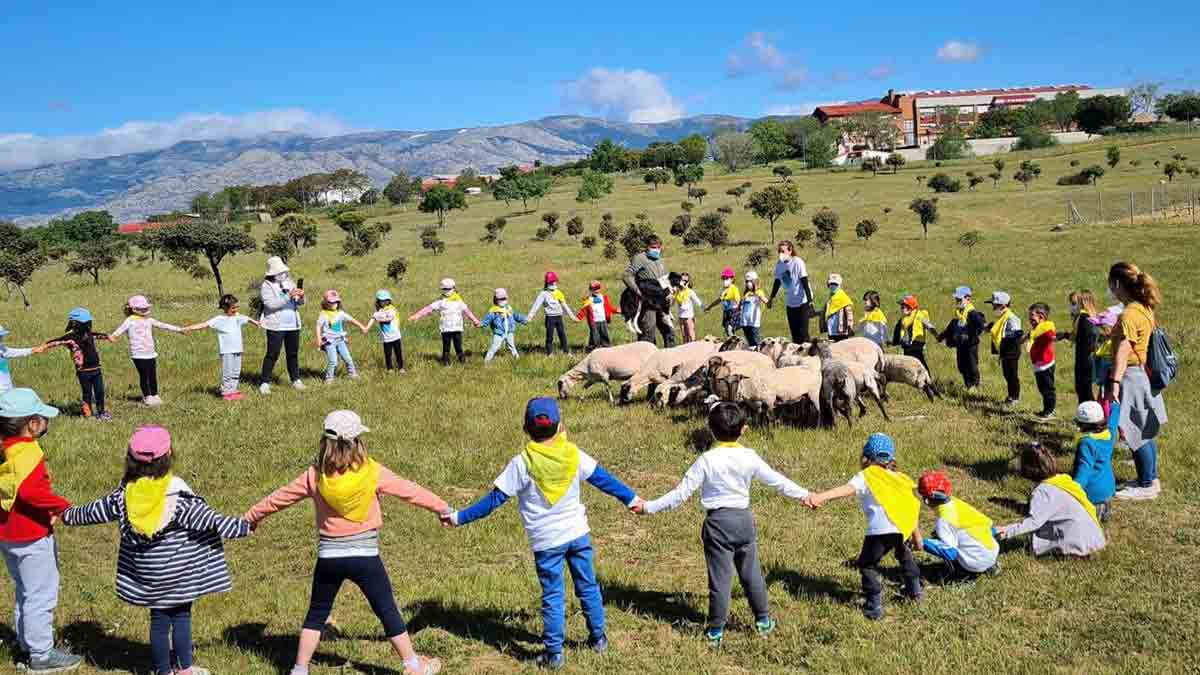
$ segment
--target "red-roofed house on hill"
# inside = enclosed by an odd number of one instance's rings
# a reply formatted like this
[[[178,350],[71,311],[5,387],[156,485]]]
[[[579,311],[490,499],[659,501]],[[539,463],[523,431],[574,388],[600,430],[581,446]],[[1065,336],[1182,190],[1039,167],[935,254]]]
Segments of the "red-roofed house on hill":
[[[138,234],[148,229],[156,229],[163,226],[165,223],[149,222],[131,222],[127,223],[118,224],[117,233],[123,235]]]

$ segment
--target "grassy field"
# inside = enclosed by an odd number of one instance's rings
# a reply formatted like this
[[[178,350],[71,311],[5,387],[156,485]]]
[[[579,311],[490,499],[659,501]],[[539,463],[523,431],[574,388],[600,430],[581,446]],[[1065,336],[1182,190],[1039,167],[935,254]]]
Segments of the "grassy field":
[[[1131,259],[1161,280],[1167,298],[1159,318],[1172,330],[1185,361],[1183,377],[1166,395],[1172,417],[1161,442],[1164,494],[1156,503],[1118,504],[1107,528],[1109,547],[1088,562],[1037,560],[1019,547],[1003,555],[1003,574],[969,587],[930,588],[920,607],[889,604],[884,622],[868,623],[858,611],[858,572],[842,565],[862,543],[863,519],[854,503],[838,503],[813,513],[774,493],[757,490],[753,497],[777,634],[760,640],[739,590],[724,649],[714,654],[701,639],[707,595],[697,502],[666,515],[637,520],[597,490],[586,493],[613,648],[602,660],[581,649],[568,650],[568,672],[738,673],[763,672],[1084,673],[1195,672],[1192,652],[1200,570],[1200,426],[1195,417],[1200,381],[1192,367],[1200,341],[1195,261],[1200,232],[1186,220],[1079,226],[1055,233],[1068,194],[1091,195],[1095,189],[1054,187],[1072,159],[1103,164],[1103,143],[1042,152],[1043,178],[1027,192],[1010,177],[1022,157],[1010,155],[1003,184],[941,197],[942,218],[925,241],[907,203],[921,191],[913,177],[936,169],[917,165],[893,175],[820,172],[796,176],[807,208],[778,225],[788,237],[822,205],[840,213],[843,233],[835,256],[803,250],[815,287],[836,270],[854,298],[873,287],[885,296],[890,320],[902,292],[916,292],[939,325],[949,319],[954,286],[1009,290],[1018,309],[1038,300],[1049,302],[1058,325],[1069,324],[1065,296],[1076,287],[1102,290],[1108,265]],[[44,443],[58,490],[78,503],[102,496],[118,485],[127,435],[140,423],[163,423],[175,433],[178,473],[220,510],[235,515],[304,469],[315,453],[321,416],[336,408],[355,408],[373,430],[369,440],[375,458],[461,507],[481,495],[522,443],[519,417],[527,397],[552,394],[555,380],[575,359],[531,353],[543,336],[539,325],[517,334],[524,356],[483,367],[484,334],[468,333],[469,366],[440,368],[435,318],[406,330],[407,376],[388,375],[375,337],[355,337],[351,345],[364,378],[320,386],[323,357],[311,344],[311,321],[301,356],[309,391],[279,388],[267,399],[254,392],[265,340],[247,326],[243,403],[227,404],[215,396],[219,369],[214,335],[158,335],[163,408],[142,408],[124,343],[101,348],[114,422],[105,424],[68,416],[55,422]],[[445,255],[420,250],[418,232],[433,219],[414,211],[376,211],[395,226],[382,250],[362,259],[342,259],[338,229],[323,221],[320,245],[290,262],[311,292],[337,286],[350,312],[365,320],[376,288],[391,286],[402,312],[411,312],[435,298],[438,278],[453,275],[476,314],[486,312],[494,286],[506,286],[522,311],[530,304],[546,269],[555,269],[573,302],[594,277],[615,288],[624,265],[568,240],[532,242],[542,211],[579,212],[593,235],[605,209],[622,225],[644,210],[664,236],[684,192],[676,188],[649,189],[630,175],[595,209],[578,207],[575,181],[563,181],[535,214],[519,214],[486,196],[447,221]],[[1012,472],[1009,462],[1020,445],[1035,439],[1061,448],[1060,466],[1070,469],[1069,424],[1033,425],[1036,393],[1030,368],[1022,366],[1024,400],[1013,413],[999,410],[1003,385],[997,363],[983,351],[983,390],[963,395],[949,349],[931,346],[931,369],[950,395],[932,406],[915,390],[895,390],[891,425],[873,413],[851,431],[753,430],[746,440],[777,468],[810,489],[837,486],[853,475],[866,434],[885,430],[898,440],[900,467],[912,475],[937,466],[948,470],[958,494],[1003,523],[1019,519],[1032,485]],[[443,658],[450,673],[529,673],[528,657],[540,649],[539,590],[524,534],[513,506],[468,529],[445,531],[431,514],[385,502],[384,557],[419,651]],[[227,545],[236,590],[198,602],[194,615],[199,663],[218,673],[287,673],[307,601],[315,550],[311,506],[303,505],[268,521],[253,537]],[[122,604],[112,591],[118,532],[109,528],[60,529],[62,597],[57,616],[61,636],[89,660],[84,673],[148,672],[147,611]],[[155,317],[179,324],[215,315],[215,288],[161,264],[119,267],[96,286],[51,267],[32,283],[34,311],[24,313],[16,300],[0,306],[0,323],[12,329],[9,345],[24,346],[61,333],[70,306],[90,306],[102,331],[117,327],[125,297],[143,292],[155,302]],[[706,441],[702,418],[684,411],[656,412],[640,404],[615,409],[595,391],[564,406],[571,437],[647,498],[671,489]],[[322,644],[314,672],[400,672],[362,596],[345,588],[336,615],[343,637]],[[747,252],[766,242],[767,225],[736,208],[731,223],[735,245],[719,251],[689,250],[665,235],[670,269],[691,272],[701,298],[713,298],[722,266],[743,267]],[[1125,145],[1122,165],[1101,180],[1105,190],[1148,190],[1161,177],[1152,162],[1178,152],[1200,158],[1200,139],[1169,139]],[[56,352],[13,363],[15,380],[67,409],[78,410],[78,389],[66,353]],[[703,211],[732,201],[724,190],[748,180],[757,188],[775,180],[764,168],[729,176],[710,166]],[[222,271],[246,306],[265,266],[257,254],[232,258]],[[0,672],[10,672],[12,594],[6,581],[0,599]],[[1073,408],[1070,345],[1059,351],[1060,420]],[[497,248],[478,244],[485,220],[509,214],[507,241]],[[398,288],[383,276],[388,259],[408,256],[410,272]],[[868,244],[853,240],[854,223],[875,217],[882,229]],[[577,648],[587,634],[574,599],[567,626]],[[985,240],[970,254],[955,243],[964,230],[983,231]],[[783,310],[767,315],[763,335],[787,334]],[[964,161],[945,167],[951,174],[990,172],[989,163]],[[578,355],[587,336],[584,327],[567,327]],[[701,316],[700,332],[719,332],[719,315]],[[1118,479],[1133,476],[1120,456]]]

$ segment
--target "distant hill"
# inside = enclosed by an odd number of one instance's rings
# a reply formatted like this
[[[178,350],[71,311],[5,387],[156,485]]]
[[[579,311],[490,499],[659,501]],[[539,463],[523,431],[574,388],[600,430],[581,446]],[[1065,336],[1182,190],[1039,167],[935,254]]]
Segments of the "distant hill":
[[[195,193],[216,190],[229,185],[278,183],[306,174],[348,168],[364,172],[381,187],[401,168],[415,175],[455,173],[467,167],[490,173],[502,166],[540,161],[548,164],[574,161],[587,156],[591,147],[605,137],[637,149],[656,141],[674,141],[696,132],[709,137],[723,127],[743,129],[752,121],[739,117],[707,115],[654,124],[634,124],[577,116],[554,116],[535,121],[502,126],[426,131],[377,131],[321,138],[284,134],[270,134],[254,138],[211,141],[184,141],[165,149],[98,159],[78,160],[0,174],[0,218],[33,225],[65,213],[94,208],[109,209],[118,220],[138,219],[148,214],[183,208]]]

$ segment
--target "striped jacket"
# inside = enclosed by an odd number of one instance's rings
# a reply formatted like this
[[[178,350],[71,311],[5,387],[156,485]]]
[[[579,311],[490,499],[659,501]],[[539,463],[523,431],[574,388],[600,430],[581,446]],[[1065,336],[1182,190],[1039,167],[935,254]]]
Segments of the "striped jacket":
[[[66,525],[90,525],[119,522],[120,540],[116,579],[117,596],[130,604],[155,609],[165,609],[192,602],[202,596],[231,590],[232,584],[224,554],[222,540],[244,537],[250,533],[250,524],[243,519],[227,517],[214,511],[179,478],[174,478],[168,490],[162,528],[152,537],[147,538],[133,529],[126,515],[125,485],[121,486],[109,495],[88,504],[70,508],[61,516]]]

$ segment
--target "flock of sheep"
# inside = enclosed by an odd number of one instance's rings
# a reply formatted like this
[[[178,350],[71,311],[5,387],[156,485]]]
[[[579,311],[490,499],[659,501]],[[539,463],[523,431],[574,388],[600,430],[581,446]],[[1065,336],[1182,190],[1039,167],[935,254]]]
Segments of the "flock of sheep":
[[[885,419],[890,419],[884,404],[887,400],[886,386],[890,382],[904,383],[923,392],[932,400],[939,395],[926,368],[914,357],[886,353],[874,341],[857,337],[834,343],[824,340],[799,345],[784,338],[768,338],[753,349],[740,336],[724,339],[707,335],[703,340],[661,350],[646,341],[595,350],[558,379],[559,398],[567,398],[576,387],[603,384],[613,403],[612,383],[621,382],[618,401],[628,404],[645,389],[649,402],[658,407],[727,401],[743,405],[754,419],[766,424],[779,419],[803,426],[835,426],[838,413],[852,426],[852,406],[857,405],[860,417],[866,414],[865,398],[874,399]]]

